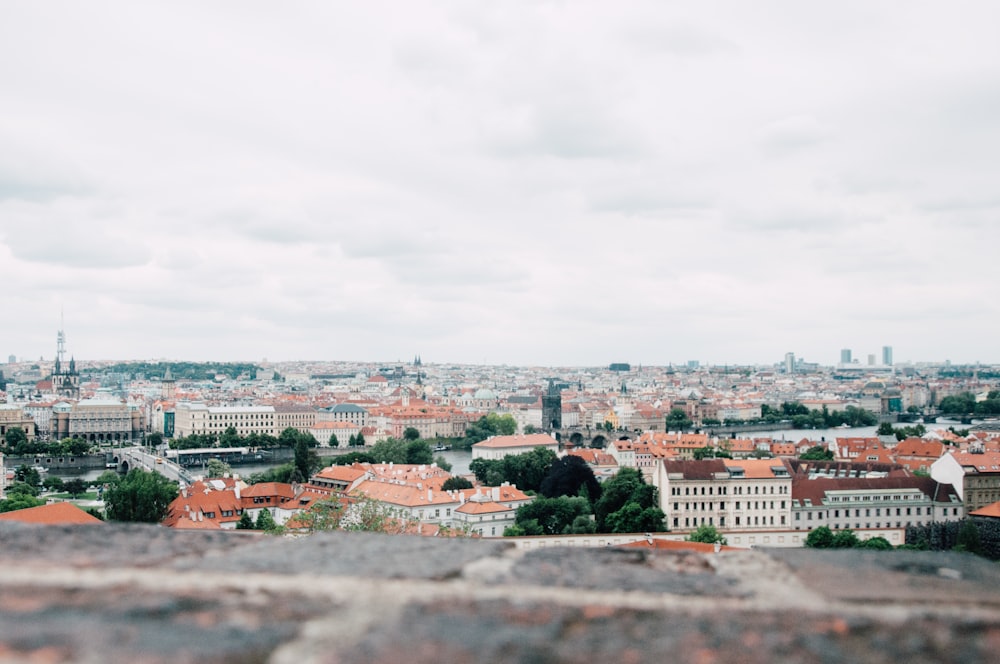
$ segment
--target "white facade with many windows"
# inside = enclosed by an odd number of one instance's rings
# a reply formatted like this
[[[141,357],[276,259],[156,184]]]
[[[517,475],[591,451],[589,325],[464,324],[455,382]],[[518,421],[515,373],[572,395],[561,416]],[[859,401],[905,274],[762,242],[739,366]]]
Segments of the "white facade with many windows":
[[[219,436],[232,426],[242,438],[252,434],[277,436],[281,433],[277,428],[275,409],[270,406],[208,406],[202,403],[182,402],[175,406],[174,436],[179,437],[186,437],[194,434]]]
[[[965,515],[965,509],[954,487],[948,484],[941,484],[929,478],[913,477],[886,477],[882,478],[846,478],[796,479],[793,488],[792,522],[795,530],[811,530],[821,526],[836,530],[848,529],[857,530],[892,528],[905,528],[912,525],[922,525],[937,521],[961,520]]]
[[[658,464],[652,481],[660,490],[660,506],[666,516],[666,524],[674,531],[693,530],[703,525],[709,525],[726,531],[756,529],[785,529],[790,525],[792,480],[787,467],[779,460],[772,459],[758,460],[713,459],[709,460],[665,460]]]

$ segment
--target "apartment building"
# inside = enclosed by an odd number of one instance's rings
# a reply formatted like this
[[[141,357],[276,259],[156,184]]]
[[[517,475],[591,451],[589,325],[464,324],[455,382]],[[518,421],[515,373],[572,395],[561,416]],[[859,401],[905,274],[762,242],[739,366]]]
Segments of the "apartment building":
[[[196,434],[201,435],[221,435],[230,427],[234,428],[239,435],[245,437],[251,434],[278,436],[282,429],[278,429],[275,408],[271,406],[211,406],[198,402],[180,402],[175,405],[174,432],[175,437],[185,437]]]
[[[797,530],[810,530],[823,525],[833,530],[899,528],[939,521],[961,520],[966,515],[961,498],[953,485],[940,483],[928,477],[819,477],[797,476],[792,483],[792,525]]]
[[[724,530],[783,529],[789,527],[791,516],[791,493],[792,479],[787,465],[778,459],[751,459],[671,460],[660,461],[652,478],[660,493],[660,506],[666,516],[666,521],[671,530],[692,530],[702,525],[711,525]]]
[[[954,451],[945,454],[931,464],[931,477],[939,482],[952,484],[963,501],[967,512],[975,511],[1000,500],[1000,452],[986,451],[980,442],[969,445],[969,450]]]

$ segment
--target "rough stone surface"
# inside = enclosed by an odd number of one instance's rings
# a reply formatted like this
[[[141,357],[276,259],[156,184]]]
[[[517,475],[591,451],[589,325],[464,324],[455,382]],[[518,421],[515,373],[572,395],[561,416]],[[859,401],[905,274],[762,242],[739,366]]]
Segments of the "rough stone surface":
[[[332,662],[480,662],[677,661],[701,663],[977,662],[1000,661],[1000,572],[995,564],[968,555],[913,552],[758,550],[704,554],[613,549],[553,548],[524,552],[501,542],[335,533],[296,538],[274,538],[258,534],[178,532],[152,526],[38,527],[0,522],[0,662]]]
[[[638,591],[684,595],[737,596],[743,594],[732,579],[721,577],[703,555],[683,552],[668,556],[645,550],[604,548],[582,549],[567,558],[566,549],[548,549],[530,551],[514,565],[509,575],[495,581],[499,583],[525,583],[537,585],[597,590]]]

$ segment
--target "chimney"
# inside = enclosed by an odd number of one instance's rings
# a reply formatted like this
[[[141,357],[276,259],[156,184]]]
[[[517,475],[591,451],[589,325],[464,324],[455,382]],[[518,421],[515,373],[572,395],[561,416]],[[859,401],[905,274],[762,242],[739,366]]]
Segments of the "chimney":
[[[500,491],[499,487],[493,487],[492,490],[492,500],[496,502],[499,502],[500,498]]]
[[[241,482],[237,481],[234,484],[234,493],[236,500],[240,500],[241,498],[241,490],[240,483]]]
[[[427,493],[427,498],[428,502],[433,502],[433,490],[430,488],[428,488]]]

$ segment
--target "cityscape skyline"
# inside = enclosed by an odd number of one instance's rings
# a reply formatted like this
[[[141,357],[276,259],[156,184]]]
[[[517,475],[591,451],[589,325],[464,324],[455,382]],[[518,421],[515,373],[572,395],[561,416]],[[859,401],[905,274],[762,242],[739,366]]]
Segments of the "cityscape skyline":
[[[588,2],[433,3],[217,7],[196,5],[132,6],[97,0],[88,4],[60,3],[56,22],[49,7],[25,3],[5,8],[0,34],[0,78],[4,91],[0,145],[0,307],[6,318],[1,352],[28,358],[52,356],[52,332],[64,311],[68,345],[78,358],[225,360],[422,357],[469,364],[559,366],[780,363],[787,352],[807,362],[835,365],[839,348],[853,348],[862,363],[891,343],[895,362],[1000,363],[991,331],[1000,314],[992,292],[1000,138],[998,5],[982,0],[908,7],[855,2],[816,7],[783,0],[685,7],[640,0],[625,8]]]
[[[799,356],[792,352],[786,352],[783,357],[773,362],[738,362],[717,364],[696,359],[661,364],[645,362],[610,362],[583,364],[536,364],[520,365],[509,363],[490,364],[473,362],[456,362],[443,358],[429,361],[428,364],[458,364],[490,366],[604,367],[627,366],[631,368],[673,366],[691,368],[702,366],[722,366],[729,364],[736,366],[776,366],[786,373],[795,373],[801,363],[824,367],[863,366],[894,367],[893,346],[881,346],[881,356],[868,352],[868,362],[863,365],[853,354],[853,349],[843,348],[839,349],[839,362],[826,363]],[[160,356],[139,358],[111,357],[80,358],[82,362],[132,361],[141,362],[145,361],[164,362],[182,361],[203,362],[251,362],[274,363],[314,362],[373,363],[387,363],[424,364],[419,353],[411,358],[301,358],[292,359],[276,358],[237,358],[233,359],[169,357]],[[56,350],[51,358],[41,354],[38,358],[22,356],[12,353],[7,356],[7,364],[20,364],[38,361],[45,362],[65,362],[69,359],[76,360],[76,354],[67,352],[65,329],[60,329],[57,334]],[[941,360],[906,360],[901,365],[953,363],[949,358]],[[984,364],[977,362],[968,364]]]

